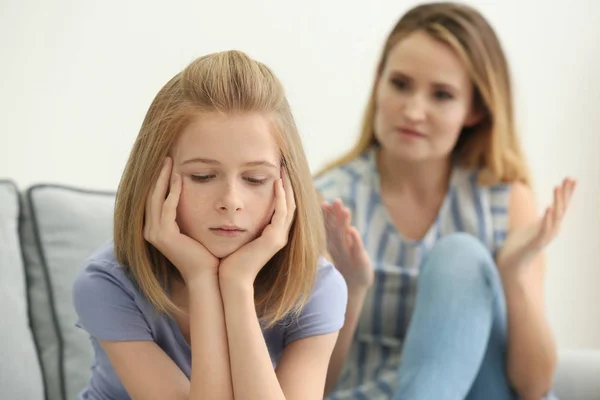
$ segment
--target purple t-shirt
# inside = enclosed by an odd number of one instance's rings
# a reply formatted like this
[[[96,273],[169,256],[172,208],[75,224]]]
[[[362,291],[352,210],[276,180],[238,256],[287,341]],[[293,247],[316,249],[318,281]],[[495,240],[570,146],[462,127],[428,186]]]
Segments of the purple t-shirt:
[[[97,340],[112,341],[139,341],[146,340],[156,342],[179,367],[189,379],[191,368],[191,351],[175,320],[167,316],[159,315],[156,310],[141,293],[128,273],[116,260],[112,241],[103,246],[88,259],[85,266],[76,277],[73,287],[73,302],[79,319],[76,325],[89,333],[94,351],[94,358],[91,368],[92,374],[88,385],[80,395],[78,399],[107,399],[118,400],[130,398],[115,372],[108,358]],[[320,259],[316,281],[311,297],[298,318],[283,320],[272,328],[262,331],[274,366],[276,365],[285,347],[293,341],[310,336],[335,332],[343,327],[347,298],[347,288],[343,278],[333,265],[324,259]]]

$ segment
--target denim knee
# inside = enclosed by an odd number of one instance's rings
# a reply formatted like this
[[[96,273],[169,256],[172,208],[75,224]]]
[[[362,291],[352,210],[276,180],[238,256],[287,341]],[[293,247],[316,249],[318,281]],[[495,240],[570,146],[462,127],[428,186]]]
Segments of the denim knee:
[[[455,282],[468,281],[472,278],[484,278],[486,281],[497,278],[497,270],[491,253],[480,240],[476,237],[467,233],[459,232],[442,237],[434,246],[426,256],[421,273],[421,278],[439,279],[448,283]]]

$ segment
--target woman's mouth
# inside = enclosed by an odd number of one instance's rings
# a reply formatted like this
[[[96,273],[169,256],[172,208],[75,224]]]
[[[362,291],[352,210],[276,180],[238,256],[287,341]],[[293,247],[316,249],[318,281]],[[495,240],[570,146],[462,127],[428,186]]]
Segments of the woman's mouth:
[[[396,132],[399,133],[402,137],[416,139],[423,138],[426,136],[425,135],[415,130],[407,128],[396,128]]]

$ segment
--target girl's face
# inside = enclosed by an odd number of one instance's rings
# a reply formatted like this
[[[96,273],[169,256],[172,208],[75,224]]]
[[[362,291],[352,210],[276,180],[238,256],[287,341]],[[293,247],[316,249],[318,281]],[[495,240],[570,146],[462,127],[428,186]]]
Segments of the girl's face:
[[[435,39],[425,32],[415,32],[402,40],[392,48],[376,86],[375,136],[384,149],[394,156],[411,161],[447,158],[452,151],[463,127],[477,122],[477,116],[473,109],[473,99],[474,87],[467,70],[458,56],[447,44]]]
[[[255,113],[226,114],[214,112],[201,114],[185,128],[173,149],[174,172],[181,175],[183,186],[177,210],[177,221],[181,232],[200,242],[214,255],[219,258],[225,257],[259,236],[270,221],[274,210],[274,182],[281,177],[280,153],[274,141],[270,121],[267,116]]]

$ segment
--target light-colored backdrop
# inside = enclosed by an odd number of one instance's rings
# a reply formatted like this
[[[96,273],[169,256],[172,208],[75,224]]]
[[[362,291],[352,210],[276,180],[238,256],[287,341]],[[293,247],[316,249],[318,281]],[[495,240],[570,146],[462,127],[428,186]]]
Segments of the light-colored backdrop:
[[[283,81],[302,132],[311,167],[315,170],[350,146],[355,138],[383,39],[397,18],[417,1],[367,0],[305,0],[301,1],[259,0],[206,1],[202,0],[105,0],[55,0],[51,2],[28,0],[5,0],[0,3],[0,176],[14,179],[22,188],[37,182],[54,182],[96,189],[115,189],[127,156],[147,108],[156,92],[170,77],[198,55],[226,49],[240,49],[271,66]],[[512,64],[519,124],[535,178],[535,189],[542,205],[550,201],[552,187],[567,173],[579,179],[579,187],[560,238],[548,250],[547,309],[561,347],[600,347],[600,216],[600,49],[600,3],[595,0],[557,1],[551,6],[536,0],[468,1],[479,8],[497,29]]]

